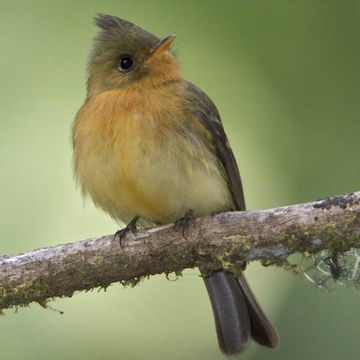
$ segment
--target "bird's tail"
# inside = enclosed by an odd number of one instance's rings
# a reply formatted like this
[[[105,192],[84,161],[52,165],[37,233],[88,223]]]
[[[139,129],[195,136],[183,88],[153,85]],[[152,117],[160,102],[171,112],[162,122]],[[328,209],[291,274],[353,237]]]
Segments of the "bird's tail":
[[[204,281],[209,295],[214,314],[219,345],[224,354],[233,355],[240,353],[244,348],[250,337],[260,344],[272,348],[276,347],[278,343],[278,338],[276,330],[260,308],[243,274],[238,277],[221,270],[204,277]]]

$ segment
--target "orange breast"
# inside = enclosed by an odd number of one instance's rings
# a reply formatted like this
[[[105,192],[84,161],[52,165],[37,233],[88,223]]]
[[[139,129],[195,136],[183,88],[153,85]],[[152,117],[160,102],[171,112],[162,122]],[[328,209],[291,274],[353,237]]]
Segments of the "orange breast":
[[[201,143],[201,134],[194,134],[191,139],[182,135],[186,121],[197,121],[189,118],[183,109],[181,88],[170,91],[166,88],[150,92],[140,90],[116,90],[104,92],[87,100],[77,115],[73,131],[75,162],[75,172],[85,193],[89,193],[95,203],[116,218],[126,222],[135,214],[157,223],[173,222],[189,209],[194,209],[197,216],[228,208],[231,201],[223,174],[212,152]]]

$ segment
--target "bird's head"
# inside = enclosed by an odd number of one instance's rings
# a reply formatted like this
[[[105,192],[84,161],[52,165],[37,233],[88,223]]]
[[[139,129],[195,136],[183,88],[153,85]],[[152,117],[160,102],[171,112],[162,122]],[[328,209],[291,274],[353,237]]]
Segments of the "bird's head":
[[[88,96],[90,97],[98,93],[109,90],[126,87],[134,87],[146,89],[149,86],[158,86],[164,83],[181,80],[182,76],[179,67],[173,54],[169,51],[169,47],[175,39],[175,35],[168,36],[162,40],[132,23],[114,16],[99,14],[95,18],[95,22],[101,30],[94,42],[94,46],[90,55],[88,70],[89,74],[88,83]]]

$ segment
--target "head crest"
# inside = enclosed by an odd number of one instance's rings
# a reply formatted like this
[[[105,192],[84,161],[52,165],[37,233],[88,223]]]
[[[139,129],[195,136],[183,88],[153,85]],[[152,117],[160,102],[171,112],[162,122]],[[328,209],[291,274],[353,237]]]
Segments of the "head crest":
[[[115,16],[104,14],[98,13],[94,18],[96,25],[100,28],[104,30],[109,30],[113,28],[130,27],[136,26],[132,23],[128,21],[122,19]]]

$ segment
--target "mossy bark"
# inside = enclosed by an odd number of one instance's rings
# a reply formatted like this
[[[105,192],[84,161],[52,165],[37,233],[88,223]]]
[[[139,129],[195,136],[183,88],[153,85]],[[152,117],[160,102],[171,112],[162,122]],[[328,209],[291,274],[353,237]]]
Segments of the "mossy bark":
[[[111,283],[135,284],[142,278],[150,275],[174,272],[178,273],[186,268],[199,267],[211,271],[222,267],[236,274],[248,261],[261,260],[265,265],[273,264],[287,266],[287,257],[294,253],[303,253],[314,254],[325,249],[342,253],[353,247],[360,247],[360,192],[347,195],[338,196],[315,202],[259,211],[233,212],[219,214],[190,221],[184,231],[175,231],[173,225],[162,226],[127,234],[120,247],[119,240],[112,235],[36,250],[17,256],[0,258],[0,309],[25,305],[35,301],[43,305],[49,299],[55,297],[72,296],[75,291],[88,290],[97,287],[107,288]]]

